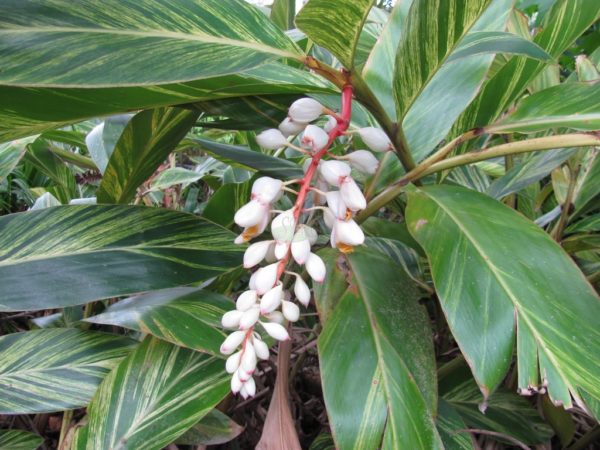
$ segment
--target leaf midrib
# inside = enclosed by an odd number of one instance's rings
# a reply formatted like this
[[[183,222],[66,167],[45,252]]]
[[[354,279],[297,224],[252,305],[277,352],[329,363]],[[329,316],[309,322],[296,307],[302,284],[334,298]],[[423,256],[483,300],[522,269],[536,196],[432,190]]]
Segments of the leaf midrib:
[[[561,367],[556,360],[553,353],[549,351],[544,344],[537,329],[526,314],[523,311],[520,304],[510,288],[504,281],[499,270],[486,255],[476,239],[469,233],[463,223],[448,209],[441,203],[437,201],[434,197],[427,195],[431,200],[436,203],[441,210],[451,218],[458,227],[464,234],[474,248],[483,260],[498,283],[502,288],[513,304],[514,308],[517,309],[519,317],[526,322],[535,338],[539,352],[543,350],[547,357],[552,363],[554,367],[560,374],[563,381],[574,394],[576,390],[564,375]]]
[[[495,126],[493,125],[489,128],[496,131],[500,131],[506,129],[514,127],[519,127],[532,125],[555,124],[559,125],[566,120],[572,121],[575,120],[580,121],[595,120],[600,120],[600,112],[593,113],[578,113],[559,115],[544,116],[543,118],[535,118],[523,120],[515,120],[511,122],[509,116],[506,121],[499,123]]]

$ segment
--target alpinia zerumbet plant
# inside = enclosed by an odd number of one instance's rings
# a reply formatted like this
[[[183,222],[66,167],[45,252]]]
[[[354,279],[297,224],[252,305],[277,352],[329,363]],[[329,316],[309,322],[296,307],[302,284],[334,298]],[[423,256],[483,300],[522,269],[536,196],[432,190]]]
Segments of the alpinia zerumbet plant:
[[[352,88],[349,84],[342,90],[342,108],[341,116],[326,108],[313,98],[303,98],[295,101],[289,109],[289,116],[275,129],[265,130],[257,136],[257,142],[264,148],[273,150],[283,147],[291,147],[307,155],[303,178],[286,182],[268,177],[260,177],[253,183],[250,201],[236,212],[234,220],[244,230],[234,241],[239,244],[247,243],[267,230],[270,221],[271,239],[251,243],[244,254],[244,267],[250,270],[264,261],[268,264],[258,268],[250,277],[248,289],[238,296],[235,310],[227,312],[222,319],[223,328],[236,330],[227,337],[221,347],[221,353],[228,355],[226,369],[232,376],[230,389],[246,398],[256,395],[256,386],[253,376],[258,360],[269,358],[269,349],[255,328],[257,324],[270,336],[278,341],[291,339],[286,322],[296,322],[300,316],[300,309],[293,299],[307,307],[311,298],[311,289],[300,274],[286,269],[292,265],[303,266],[313,282],[323,282],[326,275],[325,265],[320,257],[311,251],[317,240],[317,230],[303,222],[310,217],[309,212],[322,209],[324,223],[331,230],[330,237],[331,246],[347,254],[365,241],[364,233],[352,217],[366,206],[366,200],[360,188],[351,175],[352,167],[368,175],[377,172],[379,161],[370,151],[360,150],[341,156],[333,156],[328,151],[336,139],[346,134],[351,118]],[[392,146],[386,134],[377,128],[369,127],[357,131],[370,150],[378,152],[391,150]],[[296,195],[294,206],[282,212],[272,207],[287,191]],[[293,276],[293,294],[285,287],[281,278],[284,273]],[[310,123],[319,119],[324,114],[328,115],[323,128]],[[300,146],[295,146],[289,138],[299,134]],[[290,185],[298,185],[298,191],[291,190]]]

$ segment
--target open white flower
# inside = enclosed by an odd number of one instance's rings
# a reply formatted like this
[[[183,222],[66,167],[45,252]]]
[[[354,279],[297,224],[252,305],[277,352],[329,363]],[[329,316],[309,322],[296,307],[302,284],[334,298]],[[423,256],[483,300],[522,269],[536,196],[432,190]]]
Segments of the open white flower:
[[[363,141],[370,149],[374,151],[379,152],[389,151],[393,149],[392,144],[386,133],[382,130],[378,128],[374,127],[366,127],[358,130],[359,135]]]
[[[289,109],[288,114],[293,121],[300,122],[310,122],[317,119],[324,111],[324,107],[317,101],[311,98],[305,97],[307,98],[302,98],[293,102]]]
[[[274,150],[288,145],[288,141],[281,131],[277,129],[269,129],[262,132],[256,136],[256,140],[259,145],[265,149]]]
[[[266,214],[261,220],[259,224],[246,227],[240,235],[235,238],[234,243],[239,244],[245,243],[249,241],[253,238],[263,233],[268,225],[269,219],[270,214]]]
[[[340,191],[329,191],[326,195],[327,202],[328,208],[333,214],[334,217],[340,220],[344,220],[349,217],[349,212],[347,207],[342,198]]]
[[[305,129],[301,141],[301,145],[305,148],[312,150],[313,152],[317,152],[325,147],[329,141],[329,137],[327,133],[322,129],[317,126],[313,125],[308,125]]]
[[[270,208],[268,204],[265,205],[257,200],[252,200],[240,208],[236,213],[234,217],[235,223],[241,227],[250,227],[258,225],[263,222],[265,217],[268,217]]]
[[[331,235],[331,241],[332,247],[337,248],[344,253],[351,253],[355,247],[364,243],[365,238],[364,233],[358,224],[353,220],[351,219],[346,221],[342,220],[337,220],[334,225]]]

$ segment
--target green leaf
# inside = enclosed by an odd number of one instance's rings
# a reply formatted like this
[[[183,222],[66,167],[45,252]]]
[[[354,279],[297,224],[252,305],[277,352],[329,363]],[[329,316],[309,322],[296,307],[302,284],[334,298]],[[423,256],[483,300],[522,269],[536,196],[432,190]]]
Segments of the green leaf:
[[[389,69],[394,65],[397,48],[400,41],[401,32],[404,29],[406,20],[412,0],[404,0],[396,3],[382,32],[381,35],[373,48],[365,64],[362,74],[363,78],[373,93],[382,105],[387,114],[392,120],[396,120],[396,110],[393,96],[389,95],[393,88],[393,71]]]
[[[316,298],[319,312],[330,307],[332,301],[335,305],[327,317],[318,343],[322,382],[330,423],[337,446],[340,450],[378,448],[383,441],[383,448],[443,448],[433,420],[437,398],[432,339],[424,308],[418,303],[416,291],[403,269],[387,257],[375,251],[361,248],[349,255],[346,261],[337,261],[335,252],[328,253],[328,278],[325,284],[340,278],[351,277],[351,282],[334,298],[322,297],[331,290],[321,288]]]
[[[494,55],[485,54],[470,56],[454,62],[446,63],[440,62],[440,66],[436,67],[429,80],[422,87],[422,91],[418,93],[402,121],[402,126],[408,146],[415,160],[419,161],[432,151],[446,136],[459,115],[475,97],[486,78],[488,71],[494,60]],[[504,30],[514,4],[513,0],[493,0],[471,28],[469,34],[486,31],[499,31]],[[433,39],[434,34],[428,38]]]
[[[249,201],[251,190],[251,180],[243,183],[229,183],[220,187],[208,201],[203,211],[202,216],[227,228],[234,224],[234,216],[237,210]]]
[[[26,414],[57,411],[85,406],[106,374],[130,351],[135,342],[126,338],[109,334],[69,328],[65,329],[46,329],[10,334],[0,337],[0,414]]]
[[[596,150],[584,164],[579,178],[575,201],[575,208],[574,215],[578,215],[594,205],[593,201],[600,193],[600,183],[597,182],[600,178],[600,151]]]
[[[446,450],[475,450],[472,435],[467,431],[460,431],[468,429],[466,424],[454,407],[442,398],[438,399],[438,405],[437,428]]]
[[[452,134],[457,135],[471,128],[487,126],[495,121],[507,108],[510,104],[517,100],[534,78],[548,65],[544,62],[520,56],[514,56],[498,72],[485,83],[476,99],[463,114],[456,123]],[[554,59],[558,58],[569,46],[597,20],[600,14],[600,2],[591,2],[587,0],[563,0],[555,3],[552,9],[546,16],[541,31],[535,36],[534,41]]]
[[[220,321],[224,313],[232,309],[232,303],[230,299],[219,294],[192,287],[181,287],[146,293],[126,299],[108,307],[105,311],[98,315],[85,319],[89,323],[113,325],[135,330],[152,335],[177,345],[218,355],[220,346],[226,336],[220,330]]]
[[[240,73],[181,83],[174,83],[162,85],[100,88],[17,87],[0,85],[0,97],[2,101],[0,108],[0,142],[36,134],[48,129],[95,117],[110,115],[136,110],[248,95],[269,94],[302,94],[310,92],[332,92],[332,85],[317,75],[279,63],[268,63]]]
[[[214,408],[229,391],[229,381],[222,359],[218,359],[153,338],[148,337],[104,379],[88,408],[88,438],[86,449],[93,450],[130,449],[159,450],[175,440]]]
[[[340,0],[310,0],[297,15],[295,20],[297,27],[305,33],[314,42],[330,51],[341,63],[346,68],[350,70],[353,66],[354,55],[362,27],[373,4],[373,0],[355,0],[351,2]]]
[[[527,133],[532,133],[554,128],[565,127],[587,131],[592,131],[600,129],[600,106],[597,99],[600,95],[600,82],[592,84],[579,82],[561,84],[535,93],[526,98],[519,103],[514,111],[494,124],[485,129],[492,133],[518,132]]]
[[[244,428],[236,423],[217,409],[213,409],[194,426],[187,431],[175,441],[176,444],[183,445],[217,445],[229,442],[241,434]]]
[[[183,0],[176,5],[166,0],[108,0],[99,5],[92,0],[84,0],[74,4],[66,0],[58,0],[49,4],[41,0],[8,0],[0,8],[0,66],[4,67],[0,75],[0,84],[15,86],[94,87],[161,84],[187,81],[238,72],[255,66],[273,57],[299,57],[295,45],[258,10],[240,0]]]
[[[429,258],[433,280],[449,325],[484,395],[488,396],[502,380],[511,362],[516,328],[517,332],[518,384],[523,393],[541,387],[540,374],[552,400],[571,407],[571,394],[580,402],[583,390],[600,399],[600,386],[594,382],[600,375],[600,367],[586,356],[600,352],[600,334],[596,321],[600,314],[598,296],[574,263],[554,240],[534,224],[504,205],[482,194],[461,188],[446,186],[431,186],[410,193],[406,214],[409,229],[425,249]]]
[[[45,441],[42,437],[35,434],[20,430],[0,430],[0,450],[35,450]]]
[[[109,117],[90,131],[85,138],[85,143],[92,158],[96,164],[100,172],[104,174],[108,165],[111,156],[124,129],[131,118],[130,114],[122,114]],[[44,135],[51,133],[53,131],[44,133]]]
[[[161,172],[153,179],[150,185],[150,190],[160,190],[168,188],[175,185],[182,185],[184,187],[202,178],[205,174],[179,167],[174,167]]]
[[[577,152],[577,149],[558,149],[539,153],[516,165],[501,177],[495,180],[491,184],[487,190],[488,195],[496,199],[500,199],[507,195],[520,191],[530,184],[540,180],[549,175],[554,169],[562,164],[572,155]]]
[[[403,35],[396,57],[395,76],[395,94],[398,117],[403,118],[413,103],[461,40],[489,5],[492,0],[415,0],[411,6],[407,22],[406,31]]]
[[[17,165],[25,153],[27,145],[34,141],[38,136],[33,136],[27,138],[5,143],[0,145],[0,182],[4,180],[12,171]]]
[[[102,203],[129,203],[135,196],[137,188],[150,177],[195,123],[198,113],[193,111],[179,108],[160,108],[140,112],[128,123],[118,141],[107,166],[100,186],[97,192],[98,201]]]
[[[498,31],[494,32],[490,31],[480,31],[467,34],[458,47],[448,58],[447,62],[455,61],[475,54],[500,53],[517,54],[540,60],[550,60],[553,58],[545,52],[541,47],[533,42],[511,33]]]
[[[204,139],[190,139],[189,141],[197,144],[204,150],[223,162],[248,169],[252,169],[256,170],[262,174],[278,178],[297,178],[303,175],[302,167],[295,163],[284,159],[253,151],[248,148],[220,143]]]
[[[589,216],[577,222],[570,225],[566,228],[565,232],[568,233],[594,232],[600,232],[600,214],[595,214],[597,215]]]
[[[288,30],[294,28],[294,18],[296,11],[296,0],[274,0],[271,10],[270,18],[273,23],[283,30]]]
[[[236,267],[241,263],[241,249],[232,243],[234,235],[220,226],[189,214],[160,209],[131,206],[84,205],[78,206],[61,206],[0,217],[0,310],[6,311],[46,309],[80,304],[93,300],[170,287],[206,280]]]
[[[469,428],[490,430],[511,436],[529,445],[542,444],[550,439],[554,433],[550,426],[543,421],[535,407],[530,404],[526,399],[501,387],[489,397],[485,402],[466,364],[461,364],[446,377],[440,376],[440,391],[444,398],[464,420]]]

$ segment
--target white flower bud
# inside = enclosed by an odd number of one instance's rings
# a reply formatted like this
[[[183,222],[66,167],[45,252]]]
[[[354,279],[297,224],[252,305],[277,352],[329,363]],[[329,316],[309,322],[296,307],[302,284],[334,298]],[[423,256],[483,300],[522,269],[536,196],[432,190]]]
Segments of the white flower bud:
[[[346,158],[354,168],[366,174],[372,174],[376,173],[379,163],[378,159],[370,152],[366,150],[358,150],[346,155],[345,159]]]
[[[334,226],[335,234],[335,246],[337,247],[339,243],[342,243],[352,247],[360,245],[364,243],[365,237],[363,232],[359,225],[354,220],[342,221],[338,220]]]
[[[261,262],[266,256],[272,241],[261,241],[253,244],[249,246],[246,250],[244,254],[244,258],[243,263],[244,268],[249,268],[253,267]]]
[[[308,125],[305,130],[302,136],[301,145],[305,148],[310,149],[314,152],[320,151],[322,149],[326,146],[329,140],[328,134],[322,129],[317,126],[313,125]]]
[[[299,307],[295,303],[288,301],[282,301],[282,312],[284,316],[288,321],[292,322],[296,322],[299,318],[300,312]]]
[[[258,300],[258,296],[256,295],[256,291],[251,290],[242,292],[238,298],[235,303],[235,308],[239,311],[243,311],[241,312],[247,311],[255,305],[257,300]]]
[[[274,286],[277,279],[278,263],[274,263],[267,266],[263,267],[259,269],[255,272],[256,276],[254,280],[255,289],[259,295],[262,295],[268,291]]]
[[[234,241],[234,243],[239,244],[245,243],[264,232],[269,222],[270,215],[268,212],[268,206],[267,208],[267,212],[261,220],[261,222],[257,225],[246,227],[242,233]]]
[[[310,301],[311,297],[310,290],[308,286],[300,276],[297,276],[294,286],[294,292],[296,299],[306,307],[307,307]]]
[[[282,133],[286,137],[299,134],[307,126],[307,122],[299,122],[291,120],[289,117],[286,117],[280,124],[278,128]]]
[[[325,132],[329,133],[337,126],[337,122],[336,118],[330,115],[327,115],[327,121],[323,128]]]
[[[251,374],[247,373],[241,366],[241,363],[240,366],[236,372],[237,375],[242,384],[246,382],[247,380],[251,378]]]
[[[269,359],[269,349],[267,345],[264,341],[255,338],[254,340],[253,338],[253,343],[257,357],[263,360],[265,360]]]
[[[283,295],[283,286],[280,282],[279,284],[264,294],[261,299],[260,304],[260,314],[267,314],[273,312],[281,303]]]
[[[304,265],[311,251],[311,247],[310,243],[307,238],[299,241],[293,241],[291,245],[291,252],[294,259],[299,265]]]
[[[318,101],[308,97],[306,98],[302,98],[293,102],[289,109],[288,115],[293,121],[300,122],[310,122],[317,119],[321,115],[323,114],[324,108]]]
[[[239,393],[242,397],[245,400],[249,398],[249,396],[245,388],[245,384],[243,384],[239,392]]]
[[[252,273],[249,280],[248,285],[250,289],[251,290],[255,292],[256,292],[256,284],[257,272]]]
[[[229,356],[226,362],[226,371],[231,374],[232,374],[238,370],[240,363],[242,353],[243,352],[239,351]]]
[[[306,267],[307,271],[312,279],[317,282],[321,282],[325,279],[326,271],[325,265],[322,259],[317,255],[311,252],[306,262]]]
[[[336,218],[335,214],[332,212],[330,208],[325,208],[323,211],[323,218],[326,226],[330,229],[332,229],[333,225],[335,224]]]
[[[274,254],[277,260],[281,260],[282,259],[287,255],[290,245],[289,241],[277,241],[275,246],[274,249]]]
[[[279,199],[283,193],[283,182],[277,179],[265,176],[259,178],[253,183],[251,193],[253,199],[255,199],[264,204],[270,204]]]
[[[288,142],[284,135],[277,129],[269,129],[262,132],[256,136],[256,140],[258,144],[262,147],[266,149],[274,150],[282,147],[287,146]]]
[[[232,311],[226,312],[223,316],[221,320],[222,326],[229,329],[237,329],[239,325],[243,312],[239,311],[237,309]]]
[[[343,181],[350,176],[351,170],[350,165],[344,162],[335,160],[328,160],[321,163],[319,167],[319,172],[322,177],[331,185],[336,186],[340,186]]]
[[[251,342],[247,342],[242,355],[240,364],[240,368],[247,374],[251,375],[255,370],[257,363],[257,359],[254,347]]]
[[[291,339],[285,327],[277,323],[267,322],[259,322],[270,336],[279,341],[283,341]]]
[[[240,208],[236,213],[234,217],[235,223],[241,227],[245,227],[245,228],[259,225],[269,213],[269,206],[261,204],[258,200],[252,200]]]
[[[255,325],[259,318],[260,314],[260,310],[258,306],[255,306],[244,312],[243,312],[241,317],[239,321],[239,330],[246,330],[250,328]]]
[[[356,183],[352,178],[348,177],[344,181],[340,187],[340,191],[341,197],[343,201],[346,205],[349,210],[356,211],[361,210],[366,208],[366,200],[362,192]]]
[[[271,322],[282,324],[283,324],[284,320],[285,320],[283,315],[279,310],[278,312],[277,310],[265,315],[266,318]]]
[[[290,242],[293,238],[296,226],[296,221],[294,217],[294,209],[290,209],[280,214],[275,217],[271,223],[271,232],[276,241],[285,241]]]
[[[383,130],[373,127],[367,127],[357,130],[360,136],[364,143],[372,150],[377,152],[381,152],[388,151],[392,149],[392,144],[388,137]]]
[[[347,207],[342,198],[340,191],[329,191],[326,196],[328,207],[335,217],[340,220],[345,220],[347,213]],[[327,226],[332,227],[333,221],[332,224]]]
[[[276,256],[275,255],[275,250],[276,242],[272,241],[270,246],[265,257],[265,261],[270,264],[276,262],[277,260]]]
[[[316,188],[321,191],[326,193],[329,189],[329,184],[320,176],[316,176]],[[316,205],[322,205],[326,203],[326,199],[324,195],[322,195],[317,192],[313,191],[313,203]]]
[[[222,344],[220,348],[220,352],[226,355],[231,354],[244,340],[246,332],[242,331],[235,331],[228,336]]]
[[[241,389],[243,384],[238,375],[237,370],[233,375],[231,381],[231,391],[235,394],[237,394]]]
[[[254,397],[256,393],[256,385],[254,379],[251,377],[244,383],[243,388],[248,398],[249,397]]]

